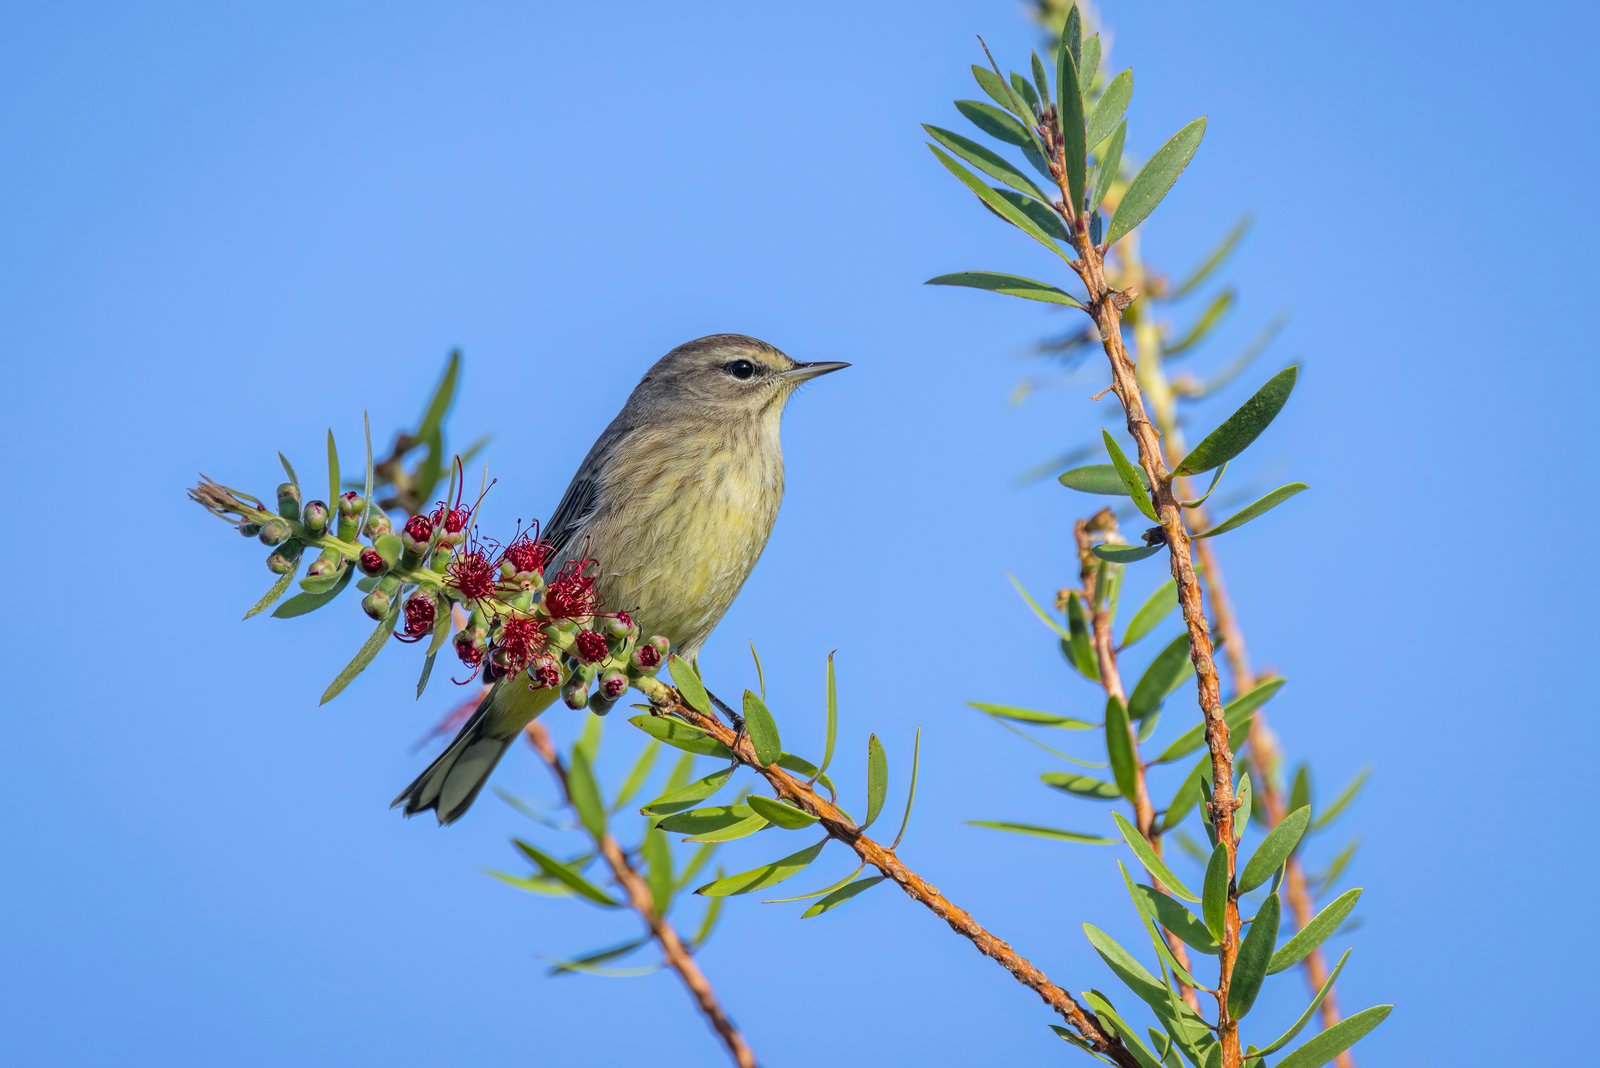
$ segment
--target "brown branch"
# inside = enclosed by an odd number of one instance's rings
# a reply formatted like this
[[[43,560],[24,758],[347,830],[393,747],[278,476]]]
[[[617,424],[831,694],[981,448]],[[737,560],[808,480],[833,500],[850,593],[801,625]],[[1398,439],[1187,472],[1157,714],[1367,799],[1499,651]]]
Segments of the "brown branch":
[[[1107,574],[1101,562],[1092,555],[1091,544],[1094,535],[1116,532],[1116,520],[1109,509],[1102,509],[1096,516],[1075,522],[1074,533],[1080,564],[1080,578],[1089,615],[1091,643],[1095,651],[1102,686],[1109,697],[1127,705],[1127,698],[1121,677],[1111,632],[1111,616],[1098,585],[1101,577]],[[1134,809],[1136,827],[1158,857],[1163,853],[1162,836],[1155,824],[1155,813],[1147,787],[1147,767],[1140,756],[1137,733],[1130,722],[1129,741],[1134,763],[1135,796],[1129,799]],[[1187,946],[1172,932],[1163,928],[1164,936],[1173,957],[1184,970],[1193,974]],[[1197,992],[1193,987],[1175,977],[1182,1000],[1199,1015],[1200,1007]],[[1158,891],[1167,889],[1152,873],[1153,885]]]
[[[624,891],[629,907],[642,918],[662,951],[667,964],[681,979],[697,1006],[726,1048],[733,1062],[741,1068],[756,1068],[756,1059],[746,1040],[724,1011],[711,985],[672,924],[655,909],[652,895],[646,880],[633,866],[615,838],[607,833],[594,838],[597,849],[609,866],[615,882]],[[569,805],[572,801],[566,769],[545,728],[535,720],[526,727],[525,734],[531,746],[552,770]]]
[[[1007,943],[992,934],[968,913],[941,894],[938,889],[904,864],[893,851],[867,836],[859,826],[806,782],[773,765],[761,765],[747,736],[738,735],[718,718],[700,713],[686,702],[677,691],[659,680],[647,679],[636,685],[651,698],[654,714],[674,716],[700,730],[730,750],[738,762],[761,775],[779,798],[818,818],[819,826],[832,838],[849,847],[865,863],[878,870],[913,900],[922,904],[1038,996],[1070,1025],[1084,1043],[1124,1068],[1138,1068],[1139,1062],[1115,1034],[1103,1028],[1096,1017]]]

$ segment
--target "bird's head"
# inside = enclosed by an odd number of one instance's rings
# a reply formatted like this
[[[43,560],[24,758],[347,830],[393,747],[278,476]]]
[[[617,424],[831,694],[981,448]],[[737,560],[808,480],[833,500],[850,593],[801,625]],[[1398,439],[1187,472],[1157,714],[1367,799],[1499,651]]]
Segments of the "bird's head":
[[[751,337],[735,334],[716,334],[679,345],[656,363],[646,374],[635,394],[635,402],[650,405],[656,413],[674,413],[686,418],[737,419],[776,418],[796,388],[808,380],[850,365],[841,361],[799,363],[771,345]]]

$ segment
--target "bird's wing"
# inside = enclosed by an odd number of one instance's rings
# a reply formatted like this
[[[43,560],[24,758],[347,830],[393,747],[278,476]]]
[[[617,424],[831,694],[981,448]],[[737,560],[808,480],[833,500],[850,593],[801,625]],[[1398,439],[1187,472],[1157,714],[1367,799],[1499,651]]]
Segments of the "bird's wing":
[[[553,555],[560,556],[595,511],[598,501],[598,473],[591,470],[586,465],[573,480],[549,520],[541,536],[553,547]]]

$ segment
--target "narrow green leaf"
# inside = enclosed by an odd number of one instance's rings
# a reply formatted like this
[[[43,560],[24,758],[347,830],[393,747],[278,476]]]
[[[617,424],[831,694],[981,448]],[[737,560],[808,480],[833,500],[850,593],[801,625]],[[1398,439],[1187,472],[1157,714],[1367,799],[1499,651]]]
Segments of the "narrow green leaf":
[[[1071,257],[1030,217],[937,147],[930,144],[930,149],[945,167],[983,202],[1003,218],[1070,263]]]
[[[772,826],[762,817],[753,813],[743,819],[723,827],[713,829],[685,838],[683,841],[697,843],[719,843],[731,841],[757,833]]]
[[[570,959],[549,957],[541,957],[552,965],[546,974],[551,977],[567,974],[588,974],[600,977],[619,978],[649,974],[660,968],[660,963],[641,968],[615,969],[600,967],[607,962],[624,957],[650,942],[651,938],[647,936]]]
[[[1147,1049],[1130,1026],[1115,1010],[1107,999],[1097,991],[1092,990],[1085,993],[1086,999],[1104,1026],[1119,1038],[1142,1068],[1165,1068],[1160,1059]]]
[[[743,711],[747,733],[757,760],[762,767],[768,767],[783,753],[777,726],[773,717],[760,697],[747,689],[744,694]]]
[[[1234,834],[1236,842],[1241,841],[1247,828],[1253,804],[1253,786],[1247,770],[1241,777],[1240,785],[1235,795],[1236,800],[1239,804],[1234,817],[1235,823]]]
[[[666,834],[658,828],[651,827],[646,831],[641,847],[641,855],[645,863],[645,879],[651,895],[653,909],[658,916],[666,915],[676,885],[672,865],[672,852]]]
[[[1169,974],[1180,982],[1198,989],[1205,989],[1204,985],[1178,960],[1157,925],[1154,908],[1134,882],[1125,865],[1119,859],[1118,867],[1128,893],[1134,905],[1159,960],[1162,981],[1172,1021],[1181,1020],[1184,1014],[1177,1001],[1177,996],[1167,981]],[[1177,1036],[1187,1043],[1188,1035],[1184,1029],[1174,1028]]]
[[[1106,194],[1119,174],[1126,134],[1126,122],[1121,122],[1116,127],[1109,142],[1099,156],[1094,185],[1089,198],[1089,211],[1098,212]]]
[[[1259,1055],[1264,1057],[1281,1049],[1296,1037],[1311,1019],[1329,992],[1349,957],[1351,950],[1346,950],[1325,981],[1308,1007],[1288,1030],[1267,1046],[1258,1051]]]
[[[1010,77],[1010,85],[1014,92],[1030,108],[1030,115],[1037,114],[1041,111],[1039,98],[1035,87],[1018,72],[1011,72]]]
[[[1286,403],[1295,385],[1299,368],[1292,365],[1273,377],[1236,411],[1197,445],[1173,471],[1174,476],[1194,475],[1212,469],[1242,453],[1274,419]]]
[[[1081,15],[1077,5],[1073,4],[1069,10],[1063,26],[1063,32],[1059,42],[1059,51],[1068,54],[1075,67],[1081,55],[1082,41],[1082,24]]]
[[[1058,476],[1058,480],[1062,485],[1080,492],[1103,495],[1122,496],[1127,493],[1121,475],[1113,464],[1094,464],[1074,468]],[[1138,482],[1143,489],[1149,490],[1148,476],[1140,468],[1136,468]]]
[[[1113,813],[1113,817],[1124,840],[1143,865],[1174,895],[1188,901],[1197,902],[1201,900],[1177,877],[1150,844],[1128,820],[1119,813]]]
[[[1158,514],[1145,487],[1149,477],[1139,478],[1144,472],[1130,461],[1109,431],[1103,428],[1102,433],[1105,446],[1125,492],[1142,514],[1151,521],[1158,521]]]
[[[1131,798],[1135,796],[1137,787],[1137,770],[1130,724],[1126,708],[1120,700],[1112,696],[1107,699],[1105,714],[1105,725],[1107,752],[1114,779],[1122,796]]]
[[[521,890],[551,897],[571,897],[573,892],[567,885],[556,880],[544,877],[522,877],[499,871],[489,870],[485,873],[506,884]]]
[[[1102,46],[1100,35],[1095,34],[1083,41],[1082,52],[1078,60],[1078,86],[1080,94],[1086,97],[1092,86],[1100,65]]]
[[[302,592],[279,605],[272,613],[274,618],[291,618],[306,614],[324,606],[333,600],[349,585],[354,573],[355,569],[347,565],[341,569],[332,584],[320,592]]]
[[[701,835],[733,826],[754,816],[754,810],[746,803],[740,802],[731,804],[706,806],[668,815],[658,820],[655,825],[666,831],[679,834]]]
[[[763,899],[762,904],[790,903],[824,897],[851,882],[865,868],[865,862],[861,862],[857,867],[838,880],[820,889],[797,895],[773,899]]]
[[[1151,973],[1130,953],[1103,931],[1091,924],[1084,924],[1084,930],[1095,950],[1123,983],[1146,1003],[1169,1029],[1182,1035],[1186,1043],[1193,1045],[1193,1039],[1204,1037],[1206,1028],[1199,1016],[1172,998],[1168,984]]]
[[[575,810],[583,826],[597,841],[605,836],[607,829],[606,810],[592,767],[589,756],[581,745],[575,748],[568,772],[568,790]]]
[[[933,125],[924,124],[923,129],[938,142],[957,156],[992,178],[1021,193],[1048,204],[1052,200],[1035,182],[1002,157],[980,144],[953,132]]]
[[[1017,128],[1022,129],[1022,122],[1031,121],[1032,115],[1024,113],[1024,109],[1020,106],[1024,103],[993,70],[974,63],[971,68],[975,79],[983,90],[1006,114],[1020,120]],[[957,102],[958,110],[962,102]]]
[[[1218,294],[1202,312],[1199,318],[1177,339],[1164,346],[1163,356],[1169,358],[1178,357],[1202,342],[1221,322],[1232,308],[1236,298],[1236,292],[1230,289]]]
[[[791,753],[782,753],[776,762],[779,767],[798,775],[807,777],[808,781],[820,785],[829,793],[830,797],[836,797],[834,785],[827,775],[821,773],[819,768],[804,758]]]
[[[1217,525],[1205,531],[1193,535],[1194,538],[1207,538],[1228,532],[1251,521],[1307,488],[1306,483],[1292,483],[1276,489]]]
[[[1218,944],[1203,922],[1185,907],[1167,895],[1146,884],[1138,884],[1137,889],[1145,904],[1160,925],[1193,949],[1209,955],[1216,955],[1219,951]]]
[[[1193,157],[1204,134],[1207,120],[1203,117],[1193,121],[1181,129],[1156,152],[1132,180],[1123,195],[1103,242],[1108,248],[1143,222],[1164,197]]]
[[[1180,283],[1170,295],[1173,300],[1182,299],[1203,284],[1228,257],[1232,253],[1251,225],[1252,219],[1248,216],[1240,220],[1233,229],[1196,269]]]
[[[1359,847],[1360,839],[1356,838],[1350,841],[1334,858],[1320,877],[1319,882],[1318,893],[1324,892],[1335,884],[1348,866]]]
[[[1160,545],[1137,546],[1125,545],[1099,544],[1092,547],[1092,553],[1098,558],[1114,563],[1130,563],[1145,559],[1159,552],[1164,547]]]
[[[734,770],[733,765],[676,789],[670,790],[641,808],[641,813],[647,816],[660,817],[691,809],[717,792],[728,782]]]
[[[330,427],[327,432],[327,457],[329,476],[329,494],[325,503],[329,506],[330,512],[336,509],[339,498],[341,482],[341,475],[337,449],[334,434]]]
[[[1086,612],[1080,597],[1074,592],[1068,596],[1067,605],[1068,637],[1066,643],[1066,652],[1075,669],[1086,678],[1092,681],[1099,681],[1100,675],[1097,657],[1092,644]]]
[[[968,706],[978,710],[994,718],[1071,730],[1095,729],[1099,725],[1085,720],[1062,716],[1044,711],[980,702],[967,702]]]
[[[998,140],[1019,147],[1032,148],[1033,138],[1018,118],[1006,110],[979,101],[967,100],[957,100],[954,105],[960,113],[985,133]],[[986,76],[993,77],[992,72],[984,71]],[[974,72],[982,69],[975,66]],[[1010,92],[1002,87],[1001,92]]]
[[[286,592],[290,584],[295,580],[297,573],[296,569],[291,569],[278,578],[260,600],[246,612],[243,618],[248,619],[270,607]]]
[[[1037,100],[1038,102],[1053,100],[1046,66],[1036,50],[1031,55],[1031,71]]]
[[[374,481],[373,455],[371,441],[370,419],[368,412],[363,410],[363,419],[365,450],[365,475],[363,493],[363,507],[357,529],[362,532],[366,531],[369,518],[374,506],[372,501]]]
[[[1299,763],[1296,768],[1291,778],[1288,806],[1289,810],[1312,805],[1312,793],[1309,767],[1304,763]],[[1313,818],[1312,828],[1316,828],[1316,820]]]
[[[629,718],[629,722],[651,736],[673,747],[689,753],[727,758],[731,759],[732,755],[728,749],[715,739],[679,720],[651,714],[643,714]]]
[[[593,903],[607,907],[618,907],[621,903],[587,880],[574,868],[555,859],[523,840],[517,839],[513,844],[548,877],[562,883]]]
[[[1116,131],[1124,116],[1130,101],[1133,88],[1133,75],[1131,70],[1123,70],[1108,83],[1090,115],[1087,122],[1086,145],[1091,150],[1096,148]]]
[[[1074,307],[1082,307],[1081,303],[1069,294],[1051,285],[1024,277],[994,272],[972,271],[941,275],[928,280],[925,284],[971,288],[1043,302]]]
[[[695,879],[708,863],[719,846],[715,843],[706,843],[698,846],[675,881],[674,889],[675,893],[687,886]],[[701,930],[695,937],[697,943],[710,934],[708,925],[715,922],[715,913],[719,899],[714,899],[712,905],[708,907],[708,914],[702,923]],[[715,874],[719,878],[725,873],[720,865]]]
[[[326,704],[344,690],[354,678],[369,666],[390,636],[401,608],[402,598],[396,597],[384,619],[380,622],[352,660],[329,685],[320,698],[319,704]]]
[[[814,782],[825,773],[826,769],[831,763],[835,750],[838,724],[837,703],[837,689],[834,662],[834,653],[830,652],[827,659],[825,704],[826,712],[825,743],[823,760],[816,773],[810,780]]]
[[[1280,1061],[1274,1068],[1317,1068],[1331,1061],[1381,1024],[1392,1010],[1393,1005],[1380,1005],[1363,1010],[1343,1020],[1322,1032]]]
[[[1086,176],[1086,141],[1083,99],[1078,86],[1078,63],[1080,48],[1061,47],[1058,57],[1057,86],[1057,120],[1062,134],[1061,151],[1067,178],[1071,213],[1075,216],[1083,207],[1085,200]]]
[[[1202,913],[1205,926],[1218,944],[1224,939],[1226,927],[1225,921],[1229,882],[1227,853],[1224,845],[1219,842],[1214,848],[1206,868],[1203,886]]]
[[[644,747],[622,783],[612,808],[614,812],[619,811],[634,797],[647,781],[661,750],[661,742],[652,738]]]
[[[1014,575],[1006,575],[1016,590],[1037,617],[1064,639],[1070,640],[1072,636],[1068,629],[1061,624],[1038,603]]]
[[[674,685],[684,699],[693,709],[706,716],[712,715],[712,706],[705,688],[693,666],[674,652],[669,658],[668,670]]]
[[[279,451],[277,455],[290,483],[294,484],[298,491],[300,485],[298,477],[291,463],[283,452]]]
[[[1275,974],[1294,966],[1306,957],[1336,931],[1353,909],[1363,891],[1359,887],[1345,892],[1324,908],[1285,944],[1273,954],[1267,970],[1269,974]]]
[[[1073,795],[1095,800],[1115,800],[1125,796],[1120,788],[1114,783],[1071,772],[1047,772],[1040,776],[1042,782],[1051,787]]]
[[[1190,655],[1190,638],[1187,629],[1169,643],[1154,659],[1137,682],[1129,699],[1129,715],[1135,719],[1141,719],[1152,712],[1193,673],[1193,665]]]
[[[881,811],[887,793],[887,762],[885,752],[875,733],[869,735],[868,748],[867,805],[865,821],[862,825],[863,829],[871,825]]]
[[[747,893],[780,883],[796,874],[815,860],[830,839],[824,838],[813,845],[761,867],[716,880],[697,889],[694,893],[713,897]]]
[[[1342,813],[1359,793],[1371,774],[1371,768],[1362,770],[1356,777],[1316,819],[1312,829],[1320,829],[1328,825]]]
[[[1120,648],[1126,648],[1149,634],[1169,615],[1177,608],[1178,600],[1175,580],[1169,579],[1159,587],[1141,606],[1132,618],[1120,644]]]
[[[909,825],[909,821],[914,803],[918,779],[920,762],[920,726],[918,726],[914,740],[913,760],[906,804],[903,815],[902,822],[890,847],[891,852],[899,846]]]
[[[1265,680],[1248,693],[1229,702],[1224,709],[1224,716],[1231,738],[1241,734],[1245,729],[1252,714],[1283,686],[1287,680],[1280,678]],[[1158,756],[1149,763],[1168,763],[1186,756],[1205,746],[1205,730],[1206,724],[1202,721],[1177,738]]]
[[[1310,809],[1306,807],[1291,811],[1269,832],[1238,877],[1238,892],[1244,894],[1266,882],[1283,865],[1299,842],[1309,822]]]
[[[1268,963],[1273,953],[1281,918],[1281,905],[1279,896],[1275,893],[1268,896],[1258,909],[1241,942],[1227,999],[1230,1013],[1234,1019],[1242,1019],[1252,1007],[1266,976]]]
[[[828,912],[884,880],[885,876],[876,875],[859,879],[831,893],[807,909],[802,915],[802,919],[809,918]]]
[[[460,352],[456,350],[451,352],[440,381],[426,408],[415,435],[419,439],[424,439],[432,432],[440,428],[452,402],[457,384],[461,357]]]
[[[966,825],[1037,837],[1083,844],[1114,844],[1116,839],[1107,837],[1043,826],[1005,821],[968,820]]]
[[[745,800],[752,810],[773,825],[783,829],[793,830],[806,828],[815,825],[818,821],[817,817],[783,801],[753,794]]]
[[[1180,824],[1194,809],[1202,795],[1202,783],[1206,781],[1210,773],[1209,753],[1200,759],[1186,776],[1166,808],[1163,818],[1161,828],[1163,832],[1169,831]]]
[[[1213,493],[1227,469],[1228,464],[1224,463],[1216,469],[1209,485],[1206,490],[1200,497],[1193,500],[1185,500],[1180,502],[1184,507],[1193,508],[1200,507]]]

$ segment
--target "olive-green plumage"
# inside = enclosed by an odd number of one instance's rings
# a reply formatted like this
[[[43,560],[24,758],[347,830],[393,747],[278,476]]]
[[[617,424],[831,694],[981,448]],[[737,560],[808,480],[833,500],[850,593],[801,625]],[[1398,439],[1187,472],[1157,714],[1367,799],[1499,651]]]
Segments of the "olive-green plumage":
[[[840,363],[798,363],[770,345],[743,335],[721,334],[698,339],[672,350],[647,372],[621,411],[594,444],[544,530],[558,551],[546,572],[550,574],[571,559],[596,559],[596,587],[605,605],[632,613],[645,635],[664,635],[678,654],[693,658],[733,601],[767,543],[782,497],[785,480],[778,428],[786,402],[801,382],[847,365]],[[452,822],[468,809],[502,755],[526,725],[556,700],[555,690],[530,690],[524,675],[497,682],[450,746],[394,803],[410,815],[433,808],[442,824]]]

